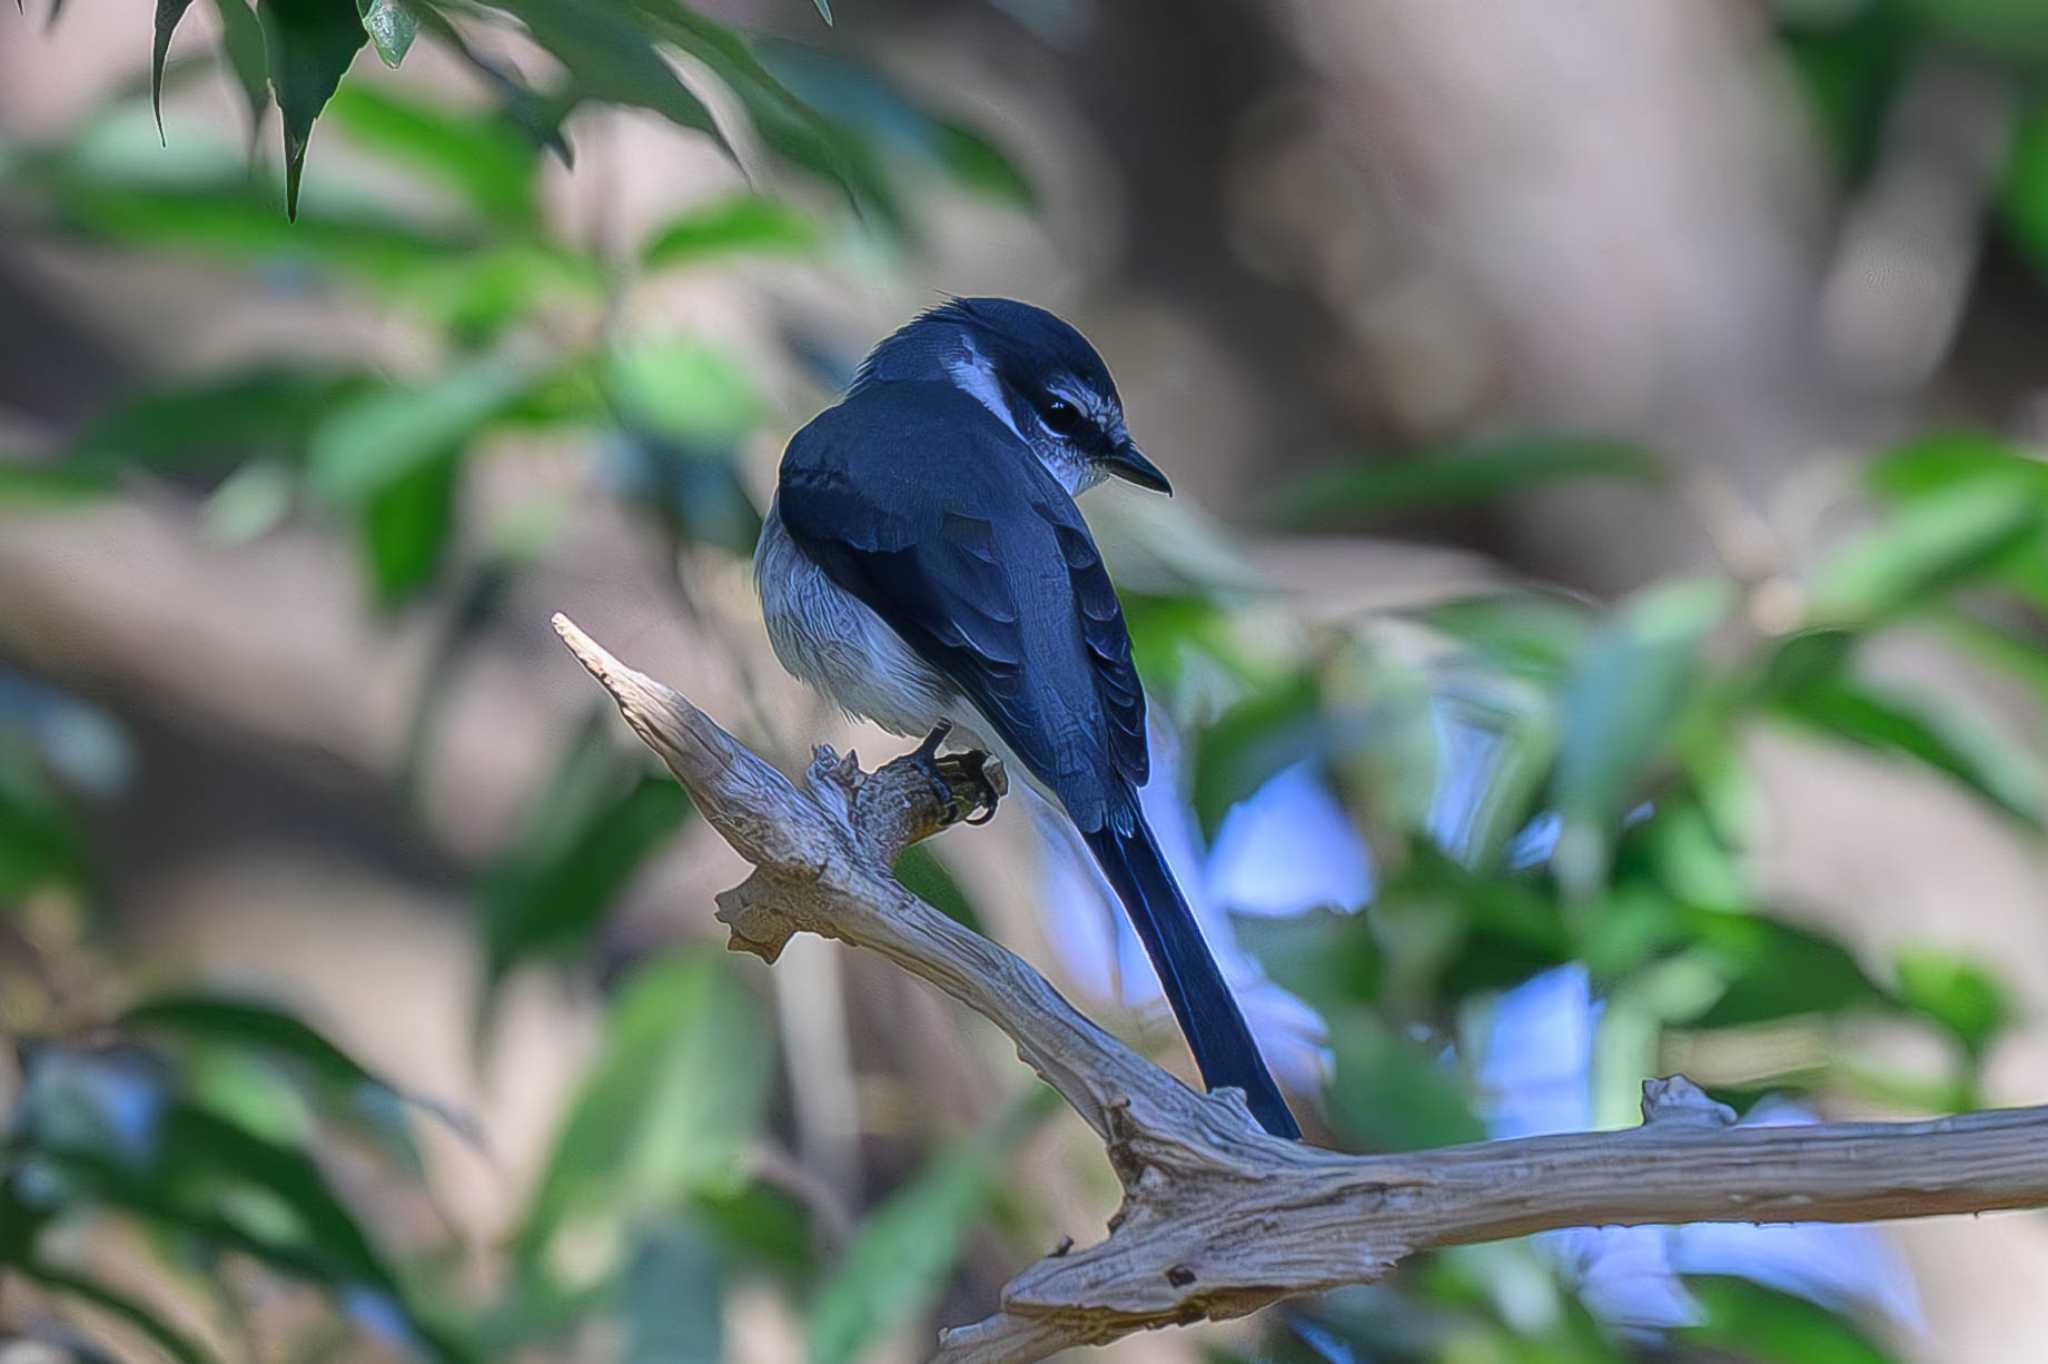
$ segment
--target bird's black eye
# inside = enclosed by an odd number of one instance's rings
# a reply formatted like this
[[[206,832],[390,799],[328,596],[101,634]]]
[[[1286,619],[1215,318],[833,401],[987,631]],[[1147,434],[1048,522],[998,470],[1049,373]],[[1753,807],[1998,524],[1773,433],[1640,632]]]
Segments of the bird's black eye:
[[[1055,434],[1064,437],[1071,437],[1080,431],[1084,423],[1083,416],[1073,404],[1058,398],[1049,398],[1044,405],[1041,413],[1045,426]]]

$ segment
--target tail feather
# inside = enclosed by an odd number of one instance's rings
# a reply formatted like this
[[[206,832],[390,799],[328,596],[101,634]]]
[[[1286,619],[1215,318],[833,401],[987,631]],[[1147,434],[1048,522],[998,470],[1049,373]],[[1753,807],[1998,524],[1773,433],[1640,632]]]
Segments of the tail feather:
[[[1113,826],[1083,835],[1103,873],[1121,900],[1145,948],[1208,1087],[1235,1086],[1245,1091],[1251,1112],[1269,1133],[1295,1139],[1301,1134],[1214,959],[1149,827],[1140,815],[1130,833],[1119,833]]]

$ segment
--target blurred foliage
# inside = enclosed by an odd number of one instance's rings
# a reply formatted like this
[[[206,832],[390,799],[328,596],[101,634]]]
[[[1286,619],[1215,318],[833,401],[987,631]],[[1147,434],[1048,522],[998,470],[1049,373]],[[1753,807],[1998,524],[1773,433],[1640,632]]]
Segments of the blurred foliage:
[[[419,357],[272,354],[134,395],[88,422],[52,460],[0,462],[0,513],[160,483],[190,494],[210,535],[238,543],[297,519],[352,544],[367,604],[386,617],[437,607],[438,633],[402,784],[411,794],[450,680],[525,571],[552,550],[551,522],[479,537],[464,485],[471,464],[521,440],[552,439],[588,455],[592,486],[634,509],[681,588],[694,556],[746,557],[761,524],[734,455],[777,417],[742,361],[709,336],[642,331],[622,319],[643,280],[758,255],[812,257],[863,231],[903,249],[934,180],[1028,211],[1034,188],[993,139],[840,51],[752,39],[672,0],[217,0],[219,52],[185,54],[187,0],[158,0],[148,93],[119,93],[61,139],[0,148],[0,177],[21,228],[98,249],[170,252],[259,275],[281,294],[341,296],[424,337]],[[1126,598],[1141,671],[1190,736],[1192,801],[1206,830],[1287,764],[1313,757],[1369,840],[1379,881],[1369,909],[1242,925],[1272,975],[1322,1014],[1333,1037],[1324,1113],[1334,1142],[1357,1149],[1418,1149],[1484,1133],[1471,1042],[1496,994],[1554,964],[1585,962],[1604,1001],[1602,1047],[1643,1060],[1768,1028],[1819,1038],[1782,1072],[1724,1077],[1731,1100],[1770,1090],[1966,1106],[2017,1010],[1996,966],[1919,944],[1877,963],[1762,901],[1750,874],[1759,818],[1746,738],[1789,731],[1943,782],[2032,838],[2048,817],[2038,751],[1871,665],[1872,644],[1899,633],[1938,641],[2048,709],[2048,463],[1988,433],[1934,433],[1871,460],[1867,527],[1793,581],[1659,583],[1606,608],[1534,590],[1442,601],[1403,616],[1302,627],[1277,650],[1257,604],[1228,587]],[[106,715],[28,679],[0,673],[0,969],[17,1075],[0,1155],[0,1267],[120,1346],[44,1334],[77,1357],[256,1358],[232,1284],[249,1267],[323,1294],[327,1318],[274,1357],[313,1360],[355,1335],[421,1359],[537,1358],[591,1347],[630,1361],[719,1360],[734,1294],[763,1286],[790,1307],[812,1359],[848,1361],[932,1312],[983,1229],[1010,1230],[1009,1260],[1043,1248],[1000,1196],[1011,1158],[1053,1106],[1035,1089],[981,1131],[939,1138],[837,1238],[817,1195],[762,1158],[788,1121],[771,1014],[734,960],[708,947],[640,954],[609,981],[605,1033],[506,1246],[478,1248],[377,1215],[347,1154],[429,1204],[417,1122],[487,1143],[459,1113],[390,1085],[291,1004],[163,984],[100,938],[94,817],[125,780],[126,740]],[[471,878],[483,1023],[513,973],[602,956],[620,897],[693,815],[600,711],[567,741],[510,846]],[[2021,0],[1781,5],[1781,42],[1847,179],[1865,169],[1903,72],[1933,48],[1963,47],[2020,73],[2028,94],[1991,229],[2048,274],[2048,22]],[[1520,1244],[1424,1257],[1387,1282],[1272,1313],[1266,1358],[1605,1362],[1652,1349],[1606,1332],[1560,1290],[1550,1263]],[[723,90],[766,152],[746,191],[691,206],[632,244],[585,243],[545,209],[543,182],[571,161],[581,120],[627,105],[734,154],[725,129],[671,63],[683,56]],[[1653,455],[1594,433],[1525,432],[1395,460],[1348,460],[1273,492],[1262,512],[1292,527],[1349,526],[1590,477],[1662,487]],[[1696,1284],[1706,1319],[1673,1343],[1720,1359],[1877,1361],[1893,1356],[1843,1317],[1735,1280]],[[218,132],[156,117],[160,93],[212,63],[230,76],[254,127],[278,106],[282,171]],[[1858,1062],[1845,1039],[1874,1018],[1940,1041],[1934,1069],[1893,1075]],[[374,73],[438,45],[476,74],[483,101],[440,103]],[[982,920],[941,855],[916,847],[897,866],[904,883],[969,926]],[[1483,781],[1453,802],[1442,734],[1451,725],[1484,741]],[[508,28],[553,59],[534,87],[471,40]],[[77,1250],[84,1232],[111,1228],[149,1271],[117,1275]],[[80,1001],[37,973],[55,961],[113,982]],[[349,176],[308,149],[345,139],[375,174]]]

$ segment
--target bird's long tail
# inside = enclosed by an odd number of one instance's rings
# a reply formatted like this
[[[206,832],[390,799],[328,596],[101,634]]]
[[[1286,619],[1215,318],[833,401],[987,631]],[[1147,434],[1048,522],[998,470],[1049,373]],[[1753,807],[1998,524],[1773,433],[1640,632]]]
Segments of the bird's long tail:
[[[1131,833],[1119,833],[1111,826],[1083,836],[1101,869],[1125,907],[1153,965],[1208,1087],[1235,1086],[1245,1091],[1251,1112],[1269,1133],[1297,1139],[1301,1132],[1279,1091],[1149,827],[1140,814]]]

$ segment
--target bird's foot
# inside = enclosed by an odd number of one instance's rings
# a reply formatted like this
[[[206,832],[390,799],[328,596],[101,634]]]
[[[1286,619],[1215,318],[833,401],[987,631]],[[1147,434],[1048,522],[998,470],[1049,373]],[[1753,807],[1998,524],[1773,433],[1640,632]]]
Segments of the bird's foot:
[[[909,757],[931,782],[941,804],[952,812],[946,821],[980,825],[990,822],[1007,787],[1000,762],[993,762],[989,754],[977,750],[939,756],[938,749],[954,728],[950,721],[941,720]]]

